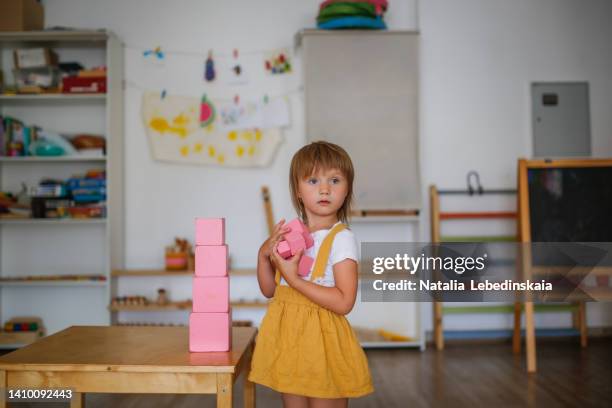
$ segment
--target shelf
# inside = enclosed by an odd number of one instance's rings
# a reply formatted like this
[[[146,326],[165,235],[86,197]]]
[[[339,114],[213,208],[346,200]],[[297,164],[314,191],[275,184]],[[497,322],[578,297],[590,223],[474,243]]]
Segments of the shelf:
[[[19,164],[32,163],[59,163],[82,162],[106,162],[106,157],[96,157],[74,156],[42,157],[44,156],[29,156],[25,157],[0,157],[0,163],[15,163]]]
[[[1,271],[6,281],[0,280],[0,288],[7,301],[14,303],[4,307],[0,316],[4,320],[11,317],[6,313],[44,316],[44,325],[51,334],[84,320],[105,324],[111,323],[112,317],[108,309],[115,287],[111,288],[110,265],[123,269],[125,257],[125,188],[124,179],[125,153],[123,147],[124,115],[125,107],[123,87],[124,75],[124,48],[120,39],[109,30],[57,30],[0,32],[0,49],[10,57],[14,49],[33,48],[70,49],[70,61],[85,62],[94,60],[107,67],[107,93],[72,93],[50,92],[34,94],[14,93],[12,88],[0,93],[0,107],[6,110],[15,110],[12,115],[28,124],[39,123],[51,115],[59,128],[55,131],[67,133],[74,116],[74,110],[81,107],[96,126],[104,129],[106,151],[76,152],[72,155],[48,157],[35,156],[15,157],[0,156],[0,171],[5,170],[3,182],[6,188],[16,184],[25,176],[31,182],[49,176],[62,178],[91,169],[107,170],[106,183],[105,218],[71,218],[45,219],[31,218],[29,208],[17,210],[0,218],[0,231],[4,232],[0,253],[0,264],[19,263],[20,256],[33,257],[34,264],[49,265],[47,269]],[[83,256],[78,250],[63,254],[68,259],[46,259],[33,248],[25,248],[22,255],[12,250],[21,240],[44,232],[51,234],[52,246],[60,249],[74,247],[75,234],[79,236],[79,245],[94,246],[94,259],[91,268],[78,270],[69,277],[61,263],[73,263]],[[96,298],[75,308],[72,302],[48,302],[43,299],[65,293],[77,299],[94,296]],[[36,277],[41,279],[29,280],[13,278],[24,278],[26,273],[39,273],[48,274],[58,270],[62,275]],[[24,303],[18,296],[27,292],[43,296],[37,301]],[[87,279],[95,273],[105,280]],[[19,347],[24,341],[12,341],[12,345]],[[96,129],[82,129],[87,133]]]
[[[139,305],[109,306],[109,310],[116,312],[122,312],[126,311],[133,312],[148,312],[171,311],[192,310],[192,301],[184,301],[182,302],[172,302],[166,305],[158,305],[154,303],[143,305]],[[242,301],[240,302],[230,302],[230,306],[233,308],[265,308],[269,305],[267,301],[248,301],[250,302]]]
[[[42,42],[71,41],[100,42],[104,42],[109,38],[109,34],[104,30],[39,30],[41,31],[6,32],[0,33],[0,42],[23,42],[27,41]]]
[[[26,287],[41,286],[74,287],[92,286],[97,287],[105,287],[108,281],[104,275],[73,274],[75,275],[51,275],[47,276],[43,275],[29,276],[30,279],[24,279],[25,277],[20,278],[11,276],[6,276],[0,279],[0,286]]]
[[[110,305],[109,310],[116,312],[124,311],[139,312],[171,311],[184,310],[191,310],[192,306],[192,301],[184,301],[182,302],[171,302],[165,305],[160,305],[153,303],[148,304],[144,305]]]
[[[74,94],[52,93],[42,93],[40,94],[0,94],[0,102],[4,102],[8,101],[12,102],[33,101],[98,101],[105,102],[107,98],[107,94]]]
[[[4,218],[0,217],[0,225],[102,225],[106,224],[107,220],[106,218],[96,219],[45,219],[21,218]]]
[[[134,270],[127,269],[129,270],[113,270],[111,276],[115,277],[124,276],[136,277],[153,276],[194,276],[194,270],[176,271],[171,271],[160,269],[148,269],[140,270],[132,269]],[[256,269],[233,269],[229,271],[229,276],[256,276]]]
[[[24,281],[19,280],[15,281],[0,281],[0,287],[55,287],[105,287],[108,281],[98,280],[46,280]]]
[[[352,224],[353,223],[393,223],[404,222],[408,223],[419,222],[420,217],[416,215],[406,215],[404,216],[352,216],[350,220]]]

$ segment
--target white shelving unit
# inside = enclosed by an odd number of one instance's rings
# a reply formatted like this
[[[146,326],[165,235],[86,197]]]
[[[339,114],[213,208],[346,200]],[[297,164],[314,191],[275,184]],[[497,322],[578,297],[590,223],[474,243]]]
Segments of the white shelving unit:
[[[103,276],[106,280],[44,280],[22,281],[18,280],[0,281],[0,318],[2,322],[16,316],[37,316],[42,318],[48,335],[72,325],[106,325],[110,323],[109,300],[111,296],[111,270],[124,268],[123,137],[123,54],[121,41],[112,33],[104,30],[89,31],[0,32],[0,67],[4,73],[4,84],[12,84],[13,50],[17,48],[49,47],[55,51],[62,62],[79,62],[86,67],[107,65],[107,94],[61,94],[19,95],[0,94],[0,114],[20,119],[29,126],[35,124],[44,128],[62,133],[82,133],[103,134],[106,138],[106,157],[0,157],[0,190],[16,192],[24,181],[28,186],[35,185],[43,178],[67,179],[75,174],[82,174],[91,169],[105,169],[107,181],[107,217],[103,219],[0,219],[0,278],[48,275],[88,275]]]

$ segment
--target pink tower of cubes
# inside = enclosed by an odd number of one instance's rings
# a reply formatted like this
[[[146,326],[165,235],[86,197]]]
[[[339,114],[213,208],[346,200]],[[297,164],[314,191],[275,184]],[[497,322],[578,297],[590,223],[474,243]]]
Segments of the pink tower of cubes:
[[[231,344],[231,335],[232,321],[229,303],[228,248],[225,244],[225,223],[223,218],[196,218],[195,260],[195,273],[192,290],[193,307],[189,322],[189,348],[191,352],[229,351]]]

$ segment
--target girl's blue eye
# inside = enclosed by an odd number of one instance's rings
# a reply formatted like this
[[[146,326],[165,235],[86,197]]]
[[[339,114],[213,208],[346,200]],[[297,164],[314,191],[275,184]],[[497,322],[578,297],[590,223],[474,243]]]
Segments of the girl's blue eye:
[[[311,184],[315,184],[317,183],[317,179],[312,178],[310,179],[309,180],[308,178],[307,183]]]
[[[338,178],[334,178],[331,180],[332,184],[336,184],[340,183],[340,179]]]

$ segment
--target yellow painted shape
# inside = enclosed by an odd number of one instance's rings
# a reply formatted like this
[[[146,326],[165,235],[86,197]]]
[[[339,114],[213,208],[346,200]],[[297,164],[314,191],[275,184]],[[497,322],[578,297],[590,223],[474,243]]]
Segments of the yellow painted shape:
[[[166,133],[164,132],[174,133],[184,139],[187,135],[187,129],[183,127],[177,126],[171,126],[165,118],[159,117],[155,117],[149,122],[149,126],[154,130],[160,133]]]
[[[236,148],[236,154],[238,157],[242,157],[244,154],[244,147],[240,145],[239,144]]]
[[[189,118],[183,114],[181,113],[173,119],[173,124],[177,126],[186,126],[189,122]]]
[[[225,160],[225,158],[223,154],[220,154],[217,158],[219,164],[223,164]]]
[[[205,128],[208,133],[212,132],[214,129],[214,127],[212,123],[210,124]]]
[[[208,153],[210,157],[214,157],[215,155],[215,150],[214,146],[210,145],[208,148]]]
[[[253,145],[251,145],[248,150],[248,154],[249,156],[253,156],[255,152],[255,146]]]
[[[241,136],[244,140],[251,141],[253,140],[253,133],[250,131],[244,131]]]
[[[260,141],[262,138],[262,134],[261,130],[257,129],[255,131],[255,139],[256,141]]]
[[[235,131],[230,131],[227,135],[228,139],[231,141],[236,141],[237,139],[237,132]]]
[[[188,146],[182,146],[180,149],[180,154],[185,157],[189,154],[189,150]]]
[[[197,153],[201,153],[203,149],[203,145],[200,143],[196,143],[194,146],[194,152]]]

